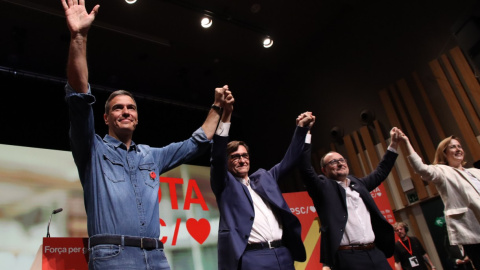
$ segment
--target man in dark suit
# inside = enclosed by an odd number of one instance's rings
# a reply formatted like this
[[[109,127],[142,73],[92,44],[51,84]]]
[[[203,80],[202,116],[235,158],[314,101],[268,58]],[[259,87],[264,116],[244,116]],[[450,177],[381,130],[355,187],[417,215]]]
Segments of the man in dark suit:
[[[386,259],[393,255],[395,240],[393,228],[386,220],[377,207],[370,193],[386,179],[391,170],[398,155],[396,151],[399,142],[397,128],[390,130],[391,142],[384,156],[374,172],[362,178],[358,178],[349,174],[349,169],[346,158],[336,152],[329,152],[321,160],[321,168],[324,175],[317,175],[311,165],[310,160],[311,146],[307,146],[301,162],[301,173],[308,192],[313,201],[321,222],[321,236],[320,261],[334,269],[346,269],[350,270],[361,269],[392,269]]]
[[[223,270],[294,270],[294,261],[305,261],[306,254],[301,235],[301,225],[298,219],[293,215],[284,199],[277,183],[278,179],[292,169],[301,157],[305,142],[305,137],[315,118],[310,112],[304,113],[297,118],[297,127],[290,145],[282,161],[269,170],[260,169],[249,176],[250,158],[248,146],[243,141],[233,141],[228,144],[228,134],[232,103],[226,102],[222,118],[213,141],[211,160],[211,186],[216,198],[220,213],[220,218],[218,238],[218,269]]]

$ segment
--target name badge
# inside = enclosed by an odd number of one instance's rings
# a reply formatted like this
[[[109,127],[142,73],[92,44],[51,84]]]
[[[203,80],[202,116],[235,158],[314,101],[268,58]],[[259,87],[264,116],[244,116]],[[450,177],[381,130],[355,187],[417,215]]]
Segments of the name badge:
[[[410,263],[412,267],[416,267],[420,265],[419,264],[417,257],[416,259],[416,256],[413,256],[409,258]]]

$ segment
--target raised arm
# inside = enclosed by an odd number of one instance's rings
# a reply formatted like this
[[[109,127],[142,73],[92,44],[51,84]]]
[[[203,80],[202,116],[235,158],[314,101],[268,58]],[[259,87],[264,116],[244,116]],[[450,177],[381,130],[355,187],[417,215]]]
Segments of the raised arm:
[[[224,99],[223,112],[221,120],[224,123],[228,123],[231,121],[231,117],[233,110],[234,99],[232,94],[230,90],[227,89],[224,93]]]
[[[206,135],[210,141],[215,133],[215,132],[223,110],[225,110],[225,105],[227,97],[231,103],[229,109],[228,121],[230,121],[230,116],[233,109],[233,104],[234,100],[232,95],[229,89],[227,84],[221,88],[215,88],[215,98],[212,107],[209,112],[205,121],[202,126],[202,128]],[[227,93],[228,90],[228,95]]]
[[[410,142],[408,137],[399,129],[397,127],[397,132],[399,135],[399,139],[403,141],[404,142],[407,149],[407,153],[409,157],[411,155],[415,153],[416,153],[413,147]]]
[[[77,93],[86,93],[88,90],[88,69],[86,55],[87,37],[88,31],[95,18],[100,6],[96,5],[89,14],[85,8],[85,0],[61,0],[64,9],[68,27],[70,31],[71,36],[67,66],[67,76],[68,82]]]
[[[422,179],[426,181],[430,181],[444,177],[444,176],[441,170],[432,166],[424,164],[420,156],[416,152],[410,142],[408,137],[399,129],[400,138],[405,144],[407,151],[407,158],[410,165],[416,173],[420,175]]]
[[[281,161],[269,170],[273,177],[278,180],[280,176],[284,174],[288,171],[299,162],[302,155],[303,150],[305,147],[305,138],[310,126],[314,124],[315,116],[310,112],[305,112],[300,115],[296,120],[297,127],[294,133],[294,135],[288,148],[286,153]]]

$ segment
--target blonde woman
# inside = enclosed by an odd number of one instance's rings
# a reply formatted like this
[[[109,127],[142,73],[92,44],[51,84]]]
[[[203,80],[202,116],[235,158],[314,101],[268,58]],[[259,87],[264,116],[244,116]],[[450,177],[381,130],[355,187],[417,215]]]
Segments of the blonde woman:
[[[420,175],[423,180],[435,183],[445,207],[444,211],[446,222],[448,235],[451,245],[463,245],[466,253],[472,260],[475,268],[480,269],[480,170],[473,168],[465,168],[464,152],[459,138],[452,136],[446,138],[440,142],[437,148],[434,161],[432,165],[426,165],[415,151],[409,141],[408,137],[402,132],[400,137],[406,142],[409,162],[415,172]]]

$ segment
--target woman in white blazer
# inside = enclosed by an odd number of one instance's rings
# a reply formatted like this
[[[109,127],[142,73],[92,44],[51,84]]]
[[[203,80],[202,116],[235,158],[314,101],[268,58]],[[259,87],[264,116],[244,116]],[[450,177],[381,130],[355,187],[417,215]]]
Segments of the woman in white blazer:
[[[480,269],[480,170],[473,168],[464,168],[464,151],[458,138],[454,136],[447,137],[439,143],[435,154],[435,158],[432,165],[426,165],[415,151],[409,141],[408,137],[402,132],[401,137],[404,140],[407,147],[409,162],[415,172],[420,175],[423,180],[427,181],[431,181],[435,184],[443,202],[445,207],[444,211],[449,240],[452,245],[463,245],[466,253],[472,260],[476,269]]]

